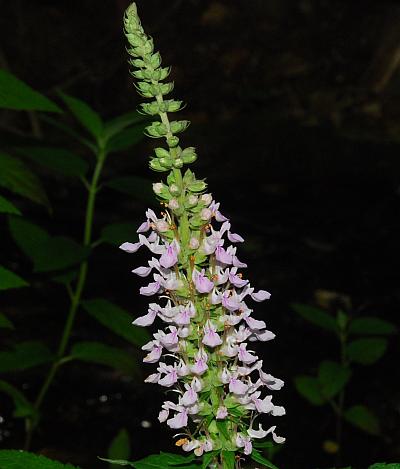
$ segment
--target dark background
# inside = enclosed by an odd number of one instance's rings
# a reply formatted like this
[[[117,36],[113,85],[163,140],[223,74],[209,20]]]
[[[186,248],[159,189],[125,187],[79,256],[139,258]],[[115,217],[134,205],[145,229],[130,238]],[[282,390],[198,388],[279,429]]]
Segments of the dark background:
[[[292,301],[319,305],[329,292],[336,292],[344,302],[351,300],[350,313],[375,315],[398,323],[400,293],[398,277],[399,254],[400,138],[400,4],[388,1],[266,0],[211,1],[207,0],[138,0],[138,5],[145,30],[154,37],[166,65],[173,65],[174,96],[189,104],[180,115],[193,123],[183,137],[185,143],[197,147],[200,159],[193,167],[198,177],[207,177],[210,188],[237,231],[248,241],[240,248],[241,258],[249,264],[248,275],[254,285],[272,291],[272,299],[255,310],[277,334],[276,341],[258,346],[269,372],[286,380],[286,386],[274,399],[286,407],[288,415],[278,420],[279,434],[287,436],[287,443],[275,462],[283,469],[308,469],[335,465],[335,456],[324,452],[323,442],[334,438],[334,421],[329,408],[314,408],[294,391],[293,376],[303,373],[314,373],[320,360],[337,358],[337,345],[330,336],[305,323],[289,308]],[[124,0],[12,1],[0,1],[0,65],[54,99],[57,87],[88,102],[106,119],[136,108],[140,101],[129,77],[121,17],[129,2]],[[46,415],[33,443],[34,450],[90,468],[105,467],[94,459],[105,455],[108,444],[119,428],[125,426],[130,431],[134,459],[159,450],[172,450],[170,432],[156,420],[163,395],[155,386],[133,382],[101,367],[72,364],[59,374],[45,404]],[[383,435],[374,438],[346,425],[343,463],[362,468],[375,461],[400,461],[400,409],[398,337],[394,337],[384,358],[373,367],[356,367],[347,402],[367,404],[381,419]],[[3,310],[12,311],[19,338],[45,337],[51,345],[57,343],[66,312],[67,299],[62,289],[47,290],[38,277],[33,290],[2,294]],[[130,257],[113,248],[101,246],[92,260],[86,297],[102,295],[125,307],[135,316],[143,314],[146,302],[137,295],[141,283],[129,273],[145,256]],[[56,211],[51,217],[43,210],[29,207],[32,218],[51,228],[53,234],[81,235],[84,190],[49,178],[45,185]],[[96,225],[124,221],[141,222],[146,207],[143,202],[105,190],[97,201]],[[105,176],[121,173],[159,179],[146,168],[151,143],[145,142],[126,153],[111,156]],[[11,419],[5,402],[0,446],[19,447],[23,433],[22,424]],[[30,264],[17,251],[3,226],[1,259],[11,259],[17,271],[29,273]],[[74,337],[102,339],[108,333],[83,316],[79,317]],[[29,129],[29,119],[5,114],[0,123],[3,130],[18,125]],[[20,382],[33,396],[42,376],[39,372],[25,375]],[[151,428],[142,428],[143,419],[151,423]]]

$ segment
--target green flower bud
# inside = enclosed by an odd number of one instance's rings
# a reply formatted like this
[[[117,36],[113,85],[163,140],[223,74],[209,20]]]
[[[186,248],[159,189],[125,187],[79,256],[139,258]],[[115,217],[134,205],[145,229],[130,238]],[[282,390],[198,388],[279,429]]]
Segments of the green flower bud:
[[[173,148],[177,146],[179,142],[179,138],[175,136],[173,136],[166,139],[167,143],[170,148]]]
[[[143,112],[150,115],[157,115],[159,112],[159,105],[156,100],[152,102],[148,103],[141,103],[140,105],[142,109]]]
[[[173,161],[173,164],[176,169],[177,168],[181,168],[183,165],[183,160],[180,158],[178,158]]]
[[[160,85],[160,90],[162,95],[166,95],[170,93],[173,89],[174,88],[174,84],[173,82],[169,82]]]
[[[161,56],[159,52],[155,52],[157,53],[152,54],[149,61],[153,69],[158,69],[156,68],[160,67],[162,60],[161,61]]]
[[[159,161],[161,165],[162,166],[169,169],[172,167],[173,162],[171,158],[160,158]]]
[[[143,46],[145,42],[145,37],[142,36],[137,34],[138,33],[130,33],[126,35],[127,38],[129,43],[134,47]]]
[[[163,148],[159,147],[154,149],[155,153],[158,158],[170,158],[170,154],[168,150],[167,150]]]
[[[181,101],[171,100],[167,100],[163,103],[165,107],[164,112],[176,112],[182,109],[183,105],[183,102]]]
[[[184,163],[189,164],[194,162],[197,158],[196,152],[194,147],[188,147],[183,150],[180,156],[182,159]]]
[[[128,62],[135,67],[140,68],[146,67],[145,66],[145,62],[141,59],[130,59]],[[131,53],[131,49],[129,49],[128,52],[129,53],[132,55]]]
[[[171,194],[175,195],[179,195],[180,191],[178,186],[176,184],[172,184],[169,188],[169,189],[171,193]]]
[[[206,189],[207,185],[204,181],[198,180],[196,180],[188,185],[188,189],[192,192],[200,192]]]
[[[190,125],[190,121],[184,120],[180,121],[172,121],[170,124],[171,132],[174,134],[179,133],[183,131]]]
[[[166,135],[167,134],[167,130],[164,124],[160,122],[155,122],[145,128],[145,133],[149,136],[153,138],[158,138]]]
[[[150,168],[156,171],[161,172],[166,171],[169,169],[164,167],[160,164],[160,163],[158,159],[154,158],[155,159],[151,159],[149,163]]]
[[[151,84],[144,82],[138,82],[135,86],[139,91],[142,96],[147,97],[154,97],[155,95],[153,91],[153,88]]]

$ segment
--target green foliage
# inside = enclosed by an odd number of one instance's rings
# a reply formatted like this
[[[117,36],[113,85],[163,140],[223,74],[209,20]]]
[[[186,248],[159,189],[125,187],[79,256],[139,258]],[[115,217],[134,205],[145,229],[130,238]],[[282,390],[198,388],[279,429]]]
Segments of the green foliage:
[[[37,177],[27,168],[23,162],[3,152],[0,152],[0,172],[1,176],[0,181],[0,186],[26,198],[34,202],[45,206],[49,208],[50,204],[42,185]]]
[[[17,343],[12,351],[4,351],[0,352],[0,372],[12,372],[25,370],[42,364],[51,362],[53,360],[53,356],[49,349],[41,342],[28,341],[26,342]]]
[[[65,269],[77,264],[87,257],[90,251],[89,249],[80,245],[73,240],[65,237],[59,236],[52,237],[42,228],[32,223],[20,218],[10,217],[9,222],[10,233],[18,246],[33,262],[35,272],[46,272]]]
[[[53,112],[62,112],[60,108],[46,97],[34,90],[25,83],[6,70],[0,69],[0,108],[16,110],[29,110]]]
[[[2,313],[0,313],[0,328],[10,329],[14,329],[14,327],[11,321]]]
[[[318,372],[318,380],[322,396],[328,400],[334,397],[343,389],[350,379],[351,373],[350,369],[341,365],[338,363],[330,361],[325,361],[320,364]]]
[[[278,469],[274,464],[262,456],[258,451],[254,450],[253,451],[251,454],[251,458],[256,462],[263,465],[265,467],[272,469]]]
[[[380,425],[378,420],[374,414],[367,408],[363,405],[355,405],[344,411],[344,417],[346,421],[366,432],[373,435],[378,435],[380,432]]]
[[[303,304],[295,303],[291,305],[295,312],[296,312],[304,319],[315,325],[320,327],[331,332],[336,332],[338,328],[335,319],[330,315],[326,312],[318,308]]]
[[[236,452],[223,450],[221,453],[222,464],[222,468],[225,469],[234,469],[235,465],[235,453]]]
[[[118,133],[114,135],[108,140],[106,144],[106,148],[107,152],[112,153],[123,151],[128,149],[137,144],[143,140],[143,133],[144,125],[140,123],[132,127],[127,128]]]
[[[384,463],[377,463],[369,467],[369,469],[400,469],[400,464],[398,463],[388,463],[390,464]]]
[[[132,111],[118,116],[117,117],[106,122],[104,128],[104,137],[107,141],[116,135],[120,133],[128,127],[134,125],[143,123],[144,120],[146,120],[146,117],[136,111]]]
[[[108,366],[128,375],[133,375],[137,376],[139,372],[138,366],[136,361],[132,356],[132,355],[118,348],[107,345],[99,342],[91,341],[77,342],[72,346],[69,358],[81,360],[85,362],[98,364]]]
[[[79,469],[79,468],[70,464],[64,464],[47,458],[43,456],[23,451],[11,450],[0,450],[0,468],[3,469]]]
[[[124,310],[116,305],[105,299],[97,298],[99,299],[87,300],[82,303],[83,308],[93,317],[104,326],[134,345],[140,347],[150,340],[150,335],[145,329],[132,325],[132,317]]]
[[[8,200],[2,196],[0,194],[0,213],[12,214],[17,215],[21,215],[21,213],[15,205],[13,204]]]
[[[124,242],[130,239],[136,239],[137,235],[136,228],[132,223],[116,223],[107,225],[102,229],[101,234],[101,240],[109,243],[115,246],[119,246]]]
[[[151,455],[144,458],[140,460],[132,462],[123,460],[112,460],[103,458],[99,458],[104,461],[115,465],[128,466],[134,467],[136,469],[164,469],[168,467],[176,469],[192,469],[199,468],[199,466],[194,464],[190,464],[194,459],[194,455],[190,455],[186,456],[169,453],[162,452],[158,455]]]
[[[37,146],[27,146],[23,147],[18,147],[15,151],[29,158],[36,163],[49,169],[66,176],[73,177],[82,177],[87,173],[89,166],[87,162],[67,149],[55,147]]]
[[[388,335],[393,334],[397,332],[397,328],[391,323],[385,320],[375,317],[359,317],[361,318],[356,318],[351,321],[348,330],[349,334],[362,335]]]
[[[9,270],[0,265],[0,290],[5,290],[15,288],[19,288],[28,286],[29,284],[24,280],[20,277]]]
[[[365,365],[369,365],[374,363],[380,359],[384,354],[387,348],[387,340],[382,338],[366,338],[364,339],[358,339],[351,342],[347,345],[347,354],[349,359],[357,363]]]
[[[128,176],[124,177],[120,177],[112,180],[106,183],[106,186],[112,189],[140,200],[147,203],[153,201],[154,197],[151,188],[151,181],[145,178],[134,176]]]
[[[68,108],[75,117],[81,124],[98,142],[101,140],[103,133],[103,122],[101,118],[98,113],[91,108],[88,104],[81,100],[77,98],[68,95],[64,93],[60,92],[60,96],[64,101]]]
[[[35,421],[37,417],[37,412],[33,405],[32,405],[20,391],[10,384],[5,381],[0,380],[0,391],[8,395],[13,399],[14,407],[13,416],[17,418],[23,418],[30,417]]]
[[[299,376],[295,377],[294,381],[297,391],[312,404],[319,406],[324,404],[325,400],[321,393],[319,383],[317,378],[312,377],[304,375]]]
[[[131,453],[129,435],[126,429],[122,428],[113,439],[108,449],[108,458],[111,460],[126,460],[130,457]],[[110,469],[116,469],[118,465],[110,464]]]

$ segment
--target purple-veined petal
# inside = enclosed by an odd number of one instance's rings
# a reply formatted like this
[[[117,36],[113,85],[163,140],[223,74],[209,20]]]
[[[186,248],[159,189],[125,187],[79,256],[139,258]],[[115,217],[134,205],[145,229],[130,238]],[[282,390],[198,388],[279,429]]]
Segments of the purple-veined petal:
[[[229,383],[229,391],[237,395],[243,395],[247,392],[248,388],[248,385],[247,385],[238,379],[236,378],[231,378],[231,379]]]
[[[171,428],[176,429],[184,427],[188,426],[187,425],[188,418],[187,411],[185,410],[183,411],[178,413],[172,418],[168,420],[167,421],[167,425]]]

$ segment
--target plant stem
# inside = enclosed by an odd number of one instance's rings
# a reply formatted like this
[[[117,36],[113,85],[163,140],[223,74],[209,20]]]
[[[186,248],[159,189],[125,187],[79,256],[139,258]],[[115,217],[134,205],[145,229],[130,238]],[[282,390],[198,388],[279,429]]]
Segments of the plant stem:
[[[52,365],[41,387],[33,406],[36,411],[40,409],[47,392],[53,381],[57,371],[61,364],[65,363],[64,356],[65,352],[68,345],[81,299],[82,293],[85,285],[88,269],[88,260],[83,260],[80,265],[77,282],[75,289],[72,293],[70,307],[58,348],[56,361]],[[91,181],[88,188],[88,194],[85,217],[83,240],[83,247],[90,247],[91,243],[93,222],[96,197],[98,189],[98,183],[105,160],[106,156],[104,149],[100,148],[97,155],[97,160]],[[24,449],[28,450],[30,446],[32,437],[35,427],[31,418],[26,422],[26,435]]]
[[[339,449],[337,455],[336,464],[341,466],[342,452],[342,438],[343,416],[344,405],[345,391],[344,387],[340,392],[336,408],[336,413],[337,417],[336,422],[336,438]],[[342,330],[339,337],[340,339],[340,346],[341,364],[343,367],[347,367],[348,363],[346,355],[346,344],[347,338],[346,331]]]

